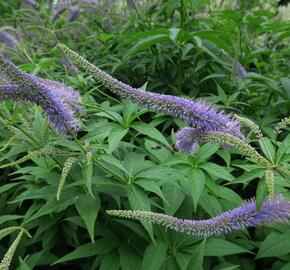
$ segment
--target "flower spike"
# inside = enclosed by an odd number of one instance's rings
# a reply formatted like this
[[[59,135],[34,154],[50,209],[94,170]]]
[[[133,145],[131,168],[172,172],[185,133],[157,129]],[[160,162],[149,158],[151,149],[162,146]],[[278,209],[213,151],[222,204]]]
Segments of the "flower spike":
[[[235,119],[221,110],[202,101],[198,101],[174,96],[155,93],[132,87],[114,78],[86,60],[78,54],[62,44],[56,45],[65,53],[67,57],[74,61],[78,65],[94,76],[98,80],[104,84],[112,92],[122,98],[129,99],[139,105],[155,111],[164,113],[171,116],[180,118],[182,120],[186,120],[190,127],[198,129],[204,133],[217,132],[221,132],[235,136],[239,138],[244,138],[243,134],[241,130],[239,121]],[[180,146],[183,147],[181,142]]]
[[[42,107],[46,115],[54,127],[62,134],[77,130],[79,125],[76,116],[76,112],[80,111],[81,107],[80,103],[81,101],[79,93],[59,82],[44,79],[22,71],[9,60],[4,55],[0,54],[0,101],[9,99],[19,101],[34,103]]]
[[[158,213],[142,211],[111,210],[107,210],[107,214],[118,217],[134,219],[164,226],[176,231],[181,232],[200,237],[207,237],[216,236],[221,234],[239,230],[248,227],[268,224],[276,222],[287,222],[290,217],[290,202],[281,195],[279,195],[274,198],[265,200],[259,211],[256,210],[256,203],[254,199],[249,200],[239,207],[221,214],[208,220],[185,220]]]

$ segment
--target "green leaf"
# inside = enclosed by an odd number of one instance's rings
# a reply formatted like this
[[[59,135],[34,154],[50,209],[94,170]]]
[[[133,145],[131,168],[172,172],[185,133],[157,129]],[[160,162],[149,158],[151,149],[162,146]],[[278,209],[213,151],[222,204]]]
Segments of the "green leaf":
[[[112,129],[108,137],[108,141],[109,145],[108,153],[112,153],[120,143],[122,139],[127,133],[129,129],[128,128],[124,129],[123,127],[118,127],[120,128],[116,128]]]
[[[180,29],[178,28],[170,28],[169,31],[169,36],[172,41],[177,44],[178,44],[178,36],[180,32]]]
[[[222,208],[219,202],[216,197],[209,194],[208,193],[206,189],[204,189],[200,197],[199,203],[202,208],[212,217],[217,215],[221,213],[222,212]]]
[[[177,210],[180,206],[184,199],[185,195],[183,191],[181,189],[176,183],[171,183],[173,184],[167,183],[169,184],[163,185],[162,190],[163,194],[168,202],[170,204],[168,205],[164,205],[164,209],[166,214],[170,215],[174,215]]]
[[[124,179],[124,178],[128,173],[127,171],[118,159],[113,156],[103,154],[98,156],[99,162],[100,166],[101,164],[101,169],[102,169],[106,172],[108,172],[115,176],[116,176],[119,178]]]
[[[156,194],[157,195],[167,204],[168,204],[168,202],[164,196],[158,184],[154,181],[152,181],[148,179],[139,179],[133,183],[143,188],[144,190],[149,191]]]
[[[58,213],[64,210],[69,206],[73,204],[75,199],[74,196],[75,194],[73,193],[71,194],[64,194],[64,195],[60,201],[57,201],[56,198],[54,198],[50,199],[47,203],[40,208],[39,209],[36,213],[29,217],[30,216],[25,216],[24,223],[25,224],[34,220],[40,217],[45,215],[54,213]]]
[[[290,232],[285,233],[281,233],[276,231],[272,231],[262,243],[256,257],[258,259],[268,257],[279,257],[288,254],[290,251],[290,240],[289,242],[290,236]]]
[[[224,74],[213,73],[213,74],[208,75],[202,79],[199,83],[201,83],[209,79],[222,78],[226,77],[226,75]]]
[[[275,160],[275,148],[271,142],[272,141],[268,138],[263,137],[263,138],[259,140],[259,144],[261,148],[262,151],[270,161],[273,160],[271,161]]]
[[[92,182],[93,170],[94,166],[92,156],[94,155],[90,152],[87,153],[87,154],[85,163],[82,170],[84,181],[85,179],[85,185],[89,193],[93,198],[94,196],[92,190]]]
[[[0,240],[5,237],[9,234],[15,231],[18,231],[22,229],[21,227],[12,226],[12,227],[5,228],[0,230]]]
[[[0,187],[0,194],[5,192],[18,185],[22,183],[20,182],[16,182],[18,183],[11,183],[5,184]]]
[[[187,268],[189,270],[201,270],[203,269],[202,265],[203,266],[204,246],[205,248],[206,238],[199,243],[200,244],[194,245],[193,253],[192,251],[191,256],[192,257]]]
[[[1,216],[0,217],[0,225],[8,221],[19,219],[24,217],[20,215],[3,215]]]
[[[219,148],[219,146],[215,144],[213,144],[207,143],[199,148],[198,152],[194,155],[197,163],[200,163],[205,161],[215,153]]]
[[[230,181],[234,180],[235,178],[223,167],[211,162],[204,162],[203,164],[199,166],[201,168],[209,173],[209,174],[218,178]]]
[[[217,151],[217,155],[219,155],[226,163],[227,167],[229,167],[231,163],[231,156],[230,152],[224,149],[220,149]]]
[[[216,196],[231,202],[237,205],[241,204],[242,202],[242,198],[236,193],[232,190],[230,189],[217,184],[209,179],[206,179],[206,185],[207,187],[211,192],[213,194]]]
[[[204,256],[225,256],[234,254],[247,253],[251,253],[250,251],[238,245],[223,239],[217,238],[211,238],[209,239],[208,239],[205,245],[204,252]]]
[[[120,266],[119,259],[115,251],[110,253],[105,255],[101,263],[99,270],[119,270]]]
[[[152,243],[147,247],[145,251],[141,269],[144,270],[158,270],[166,259],[167,245],[164,243],[160,241],[156,241],[156,245],[155,245]]]
[[[90,236],[92,242],[94,243],[94,229],[95,221],[97,217],[100,207],[100,201],[99,197],[95,196],[95,198],[89,195],[81,195],[75,202],[75,206],[79,214],[84,221]]]
[[[287,263],[281,268],[278,270],[289,270],[290,268],[290,262]]]
[[[124,55],[124,59],[127,59],[137,53],[137,52],[145,50],[156,44],[163,42],[166,42],[170,41],[168,34],[156,34],[142,39],[136,44]]]
[[[129,270],[133,270],[140,269],[141,263],[142,262],[140,256],[137,255],[136,251],[134,251],[134,248],[130,248],[129,246],[125,245],[121,245],[119,248],[120,262],[122,270],[123,269]]]
[[[259,210],[263,204],[264,201],[268,193],[268,190],[265,179],[263,177],[261,180],[260,178],[256,191],[256,204],[257,210]]]
[[[259,178],[261,178],[265,173],[265,169],[261,168],[257,168],[259,169],[253,169],[247,172],[246,172],[240,176],[235,180],[230,183],[247,183],[254,179]]]
[[[133,123],[130,127],[134,129],[142,134],[146,135],[149,137],[153,138],[153,139],[158,141],[167,146],[167,147],[171,149],[171,147],[170,145],[164,137],[156,128],[149,124],[139,122],[137,123]]]
[[[290,145],[290,133],[282,142],[279,147],[278,151],[277,152],[277,162],[279,162],[283,155],[286,155],[284,154],[289,153]]]
[[[202,170],[198,169],[189,169],[187,173],[180,181],[180,182],[186,193],[190,196],[191,196],[195,210],[196,210],[197,204],[204,188],[205,180],[205,176]]]
[[[132,186],[129,188],[128,189],[128,197],[130,205],[132,209],[133,210],[137,210],[150,211],[150,202],[147,197],[145,193],[143,191]]]
[[[132,186],[130,186],[127,191],[128,192],[128,196],[130,207],[131,205],[132,210],[137,210],[150,211],[151,209],[150,205],[150,201],[147,197],[145,193],[143,191]],[[154,242],[153,229],[152,224],[147,222],[141,222],[144,227],[147,231],[152,241]]]
[[[180,269],[181,270],[187,270],[187,266],[191,257],[189,254],[186,254],[182,252],[176,252],[174,255],[174,257]],[[167,259],[168,261],[168,258]]]
[[[95,243],[89,243],[82,245],[78,246],[75,250],[62,257],[58,260],[53,263],[52,265],[83,258],[87,258],[93,256],[104,254],[108,253],[109,252],[118,246],[118,244],[114,242],[110,241],[107,240],[109,239],[101,238],[103,239],[96,240]]]

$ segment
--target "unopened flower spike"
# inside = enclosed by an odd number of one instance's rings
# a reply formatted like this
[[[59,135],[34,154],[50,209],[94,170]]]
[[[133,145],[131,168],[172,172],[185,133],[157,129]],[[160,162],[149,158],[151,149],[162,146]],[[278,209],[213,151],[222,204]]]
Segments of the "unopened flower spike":
[[[286,128],[290,125],[290,117],[287,117],[283,119],[276,125],[275,129],[275,133],[277,134],[281,133],[282,130]]]
[[[216,143],[220,145],[221,146],[225,146],[225,147],[229,146],[240,151],[243,155],[247,156],[255,162],[269,169],[272,169],[273,165],[273,164],[266,159],[255,150],[252,146],[248,144],[246,140],[242,140],[232,135],[220,132],[213,132],[209,134],[207,134],[201,138],[199,139],[204,141],[202,142],[207,142]]]
[[[46,155],[55,154],[60,152],[60,150],[54,147],[53,147],[48,146],[41,149],[29,152],[28,154],[21,158],[15,161],[11,162],[7,164],[4,164],[0,166],[0,169],[4,169],[5,168],[19,165],[24,162],[31,159]]]
[[[221,214],[213,218],[206,220],[185,220],[163,214],[143,211],[110,210],[106,210],[108,214],[117,217],[133,219],[141,221],[150,222],[154,224],[158,224],[179,232],[201,237],[207,237],[216,236],[221,234],[239,230],[249,227],[254,227],[260,225],[265,225],[277,222],[281,222],[286,223],[290,217],[290,202],[281,195],[279,195],[274,198],[265,200],[261,208],[257,212],[255,199],[249,200],[239,207]]]
[[[22,71],[9,60],[4,55],[0,54],[0,101],[9,99],[17,101],[28,102],[34,103],[42,107],[46,115],[52,124],[58,131],[59,133],[64,134],[77,130],[79,125],[76,115],[81,109],[81,99],[79,93],[73,89],[59,82],[41,78]]]
[[[236,119],[240,121],[240,123],[244,124],[244,125],[249,127],[252,132],[253,132],[260,140],[263,136],[262,132],[260,128],[256,123],[251,120],[247,118],[242,117],[235,114]]]
[[[269,193],[269,197],[272,198],[274,197],[274,190],[275,186],[274,179],[274,174],[273,170],[268,170],[265,172],[265,176],[266,184],[268,188]]]
[[[11,263],[17,247],[20,241],[23,234],[24,232],[28,237],[32,237],[31,236],[27,230],[21,227],[20,227],[12,226],[14,227],[10,227],[0,230],[0,234],[6,232],[12,232],[16,230],[20,230],[19,234],[11,245],[0,263],[0,269],[3,270],[9,270],[11,265]]]
[[[61,175],[61,176],[58,187],[56,195],[57,200],[59,201],[61,193],[65,183],[67,177],[72,167],[77,160],[77,158],[75,157],[69,157],[65,162],[63,168]]]
[[[244,138],[243,134],[241,130],[239,121],[214,106],[209,105],[202,101],[196,101],[175,96],[160,94],[142,90],[138,88],[134,88],[112,77],[108,74],[86,60],[78,54],[62,44],[58,44],[58,47],[72,60],[77,64],[84,69],[107,87],[114,93],[118,95],[119,97],[129,99],[139,105],[153,110],[157,112],[161,112],[174,117],[177,117],[188,122],[189,127],[194,128],[200,132],[206,133],[215,132],[221,132],[235,136],[239,138]],[[196,141],[192,141],[193,144],[190,146],[189,141],[183,143],[181,142],[176,145],[181,147],[185,152],[188,148],[190,153],[195,147]],[[188,130],[185,130],[181,132],[185,135]]]

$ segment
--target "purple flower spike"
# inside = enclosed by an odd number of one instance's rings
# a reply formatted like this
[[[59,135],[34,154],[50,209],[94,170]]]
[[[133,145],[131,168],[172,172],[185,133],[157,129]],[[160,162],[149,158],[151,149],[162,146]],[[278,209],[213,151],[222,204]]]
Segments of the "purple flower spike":
[[[201,237],[205,237],[216,236],[221,234],[239,230],[248,227],[252,227],[269,224],[277,222],[282,222],[286,223],[290,217],[290,202],[281,195],[279,195],[274,198],[265,200],[259,211],[256,210],[256,203],[254,199],[247,201],[241,206],[232,210],[223,213],[213,218],[206,220],[184,220],[162,214],[142,211],[111,210],[108,210],[107,213],[114,216],[126,218],[131,218],[136,220],[149,222],[162,225],[179,232],[183,232],[189,234]]]
[[[81,110],[80,99],[80,95],[73,89],[55,81],[43,79],[32,75],[22,71],[0,53],[0,100],[6,100],[10,99],[18,101],[31,102],[36,104],[42,107],[46,115],[52,124],[62,135],[78,129],[78,121],[75,115],[77,112]]]
[[[37,1],[31,0],[24,0],[24,4],[25,4],[32,7],[32,8],[36,9],[38,5],[36,2]]]
[[[194,129],[200,134],[208,135],[214,132],[218,132],[234,136],[240,139],[245,139],[240,127],[240,122],[221,110],[202,101],[197,101],[174,96],[155,93],[132,87],[114,78],[105,72],[89,62],[75,52],[71,50],[63,44],[59,44],[59,46],[67,56],[77,64],[95,77],[113,92],[122,98],[129,99],[139,105],[153,110],[157,112],[161,112],[174,117],[177,117],[188,122],[189,127],[193,128],[193,129],[181,130],[177,139],[177,146],[183,151],[190,152],[194,151],[194,144],[198,143],[196,135],[195,137],[195,141],[188,136],[194,133]],[[183,142],[182,142],[183,138],[187,139]]]
[[[237,64],[237,68],[238,74],[241,76],[239,77],[246,78],[247,76],[247,72],[245,68],[238,62]]]
[[[79,13],[79,7],[75,6],[71,8],[70,15],[68,19],[69,22],[73,21],[78,17]]]
[[[10,33],[6,31],[2,31],[1,33],[0,31],[0,42],[4,43],[6,46],[12,49],[13,49],[19,46],[19,41]]]
[[[179,97],[149,92],[140,89],[134,88],[111,77],[103,72],[102,76],[104,77],[103,83],[110,87],[111,91],[123,98],[130,99],[141,106],[175,117],[188,121],[189,126],[202,130],[206,133],[216,131],[227,133],[239,137],[243,137],[240,127],[240,123],[221,110],[209,105],[202,101],[196,101]]]
[[[196,101],[174,96],[155,93],[132,87],[112,77],[108,74],[87,61],[76,53],[63,45],[58,45],[61,47],[68,57],[92,74],[114,93],[123,98],[129,99],[141,106],[175,117],[188,121],[189,126],[198,128],[202,130],[206,133],[215,131],[227,133],[240,138],[243,137],[240,127],[240,122],[221,110],[202,101]]]

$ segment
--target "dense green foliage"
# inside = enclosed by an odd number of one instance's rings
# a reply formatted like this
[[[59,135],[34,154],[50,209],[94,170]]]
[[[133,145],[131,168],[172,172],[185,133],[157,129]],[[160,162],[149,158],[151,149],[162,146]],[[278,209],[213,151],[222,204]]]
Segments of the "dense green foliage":
[[[81,5],[80,14],[75,20],[69,22],[67,10],[56,20],[52,20],[52,12],[45,1],[39,1],[35,9],[18,1],[0,1],[0,31],[10,31],[20,42],[15,48],[9,48],[0,41],[0,49],[22,69],[38,76],[63,82],[81,93],[83,106],[81,130],[74,136],[62,137],[53,130],[39,107],[9,101],[1,102],[0,123],[0,253],[1,260],[23,227],[30,233],[31,238],[23,234],[13,257],[11,269],[25,270],[32,269],[124,269],[166,269],[243,270],[262,269],[285,270],[290,268],[290,229],[288,224],[276,224],[229,233],[220,237],[204,239],[166,230],[160,226],[115,218],[106,214],[107,209],[147,210],[187,219],[207,219],[240,205],[243,200],[256,196],[259,204],[267,195],[266,169],[231,148],[224,149],[213,143],[203,144],[193,156],[177,152],[174,146],[176,131],[185,124],[180,120],[152,112],[127,101],[120,100],[85,72],[74,65],[55,45],[60,42],[76,51],[117,78],[131,85],[155,92],[203,99],[240,116],[250,119],[259,125],[265,137],[257,138],[251,128],[244,126],[251,143],[267,160],[290,169],[290,141],[289,128],[285,125],[279,134],[275,133],[275,125],[290,114],[290,21],[281,21],[277,9],[277,1],[219,1],[201,0],[137,1],[139,5],[127,6],[121,1],[100,1],[97,10],[88,4]],[[274,173],[274,192],[289,198],[289,178]],[[238,63],[246,69],[247,77],[240,74]],[[241,2],[239,7],[227,2]],[[11,230],[1,230],[13,226]]]

